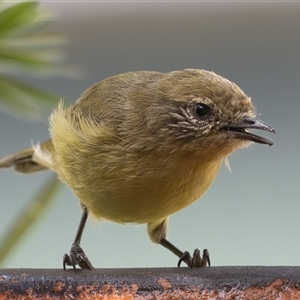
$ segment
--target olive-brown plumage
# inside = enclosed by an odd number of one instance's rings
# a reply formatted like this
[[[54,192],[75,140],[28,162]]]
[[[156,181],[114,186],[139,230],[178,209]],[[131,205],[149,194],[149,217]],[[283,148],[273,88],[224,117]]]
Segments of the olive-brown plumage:
[[[50,117],[50,129],[51,141],[0,160],[0,167],[9,167],[14,164],[18,171],[29,172],[47,168],[53,169],[63,181],[69,185],[79,199],[84,208],[84,214],[91,213],[100,219],[106,219],[121,223],[147,223],[149,235],[152,241],[163,245],[181,258],[189,265],[205,265],[208,259],[207,252],[201,262],[198,253],[193,260],[187,253],[181,252],[166,239],[168,217],[197,200],[209,187],[217,174],[223,160],[235,150],[247,146],[251,141],[272,145],[268,140],[247,131],[252,128],[275,132],[272,127],[256,119],[254,109],[250,99],[237,85],[214,73],[203,70],[186,69],[186,70],[164,73],[143,71],[126,73],[108,78],[94,85],[85,91],[72,107],[64,108],[62,102]],[[71,254],[65,256],[64,263],[88,268],[92,267],[79,245],[80,237],[71,248]]]

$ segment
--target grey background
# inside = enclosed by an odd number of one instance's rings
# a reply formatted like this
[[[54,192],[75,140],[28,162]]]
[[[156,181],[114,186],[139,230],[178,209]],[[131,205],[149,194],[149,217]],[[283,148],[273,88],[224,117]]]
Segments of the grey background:
[[[299,149],[300,145],[299,132],[300,59],[300,3],[67,3],[42,2],[41,6],[57,13],[58,19],[52,28],[66,34],[70,40],[68,48],[70,60],[82,66],[87,76],[81,80],[51,79],[46,81],[34,80],[36,84],[74,101],[84,90],[95,82],[114,74],[135,70],[147,70],[168,71],[186,68],[202,68],[211,70],[235,82],[252,98],[261,119],[275,127],[277,135],[266,134],[274,140],[274,147],[255,144],[230,156],[231,173],[223,166],[213,185],[200,201],[171,217],[169,239],[180,248],[192,252],[195,247],[210,249],[212,265],[298,265],[300,261]],[[103,223],[89,221],[82,240],[82,245],[95,267],[138,267],[175,266],[178,259],[161,246],[151,243],[147,236],[145,226],[123,226],[107,222]],[[42,216],[38,224],[6,262],[5,267],[62,267],[62,254],[69,251],[80,217],[78,202],[67,187],[63,187],[47,214]],[[50,171],[28,176],[18,175],[11,171],[0,171],[0,236],[27,200],[31,198],[50,175]],[[46,118],[44,124],[15,118],[0,112],[0,157],[27,147],[33,142],[43,141],[48,138]]]

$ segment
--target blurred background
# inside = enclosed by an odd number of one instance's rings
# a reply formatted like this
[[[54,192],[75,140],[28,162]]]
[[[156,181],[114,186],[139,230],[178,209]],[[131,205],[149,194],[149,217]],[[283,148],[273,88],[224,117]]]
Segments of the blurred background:
[[[152,70],[164,72],[186,68],[201,68],[213,71],[236,83],[251,97],[260,118],[277,129],[277,135],[265,134],[273,139],[274,143],[272,147],[256,144],[230,156],[231,173],[223,166],[215,182],[201,200],[171,217],[169,229],[169,239],[182,250],[209,249],[213,266],[230,265],[300,265],[299,231],[300,227],[299,175],[300,169],[299,151],[300,145],[299,133],[300,89],[300,3],[174,3],[57,2],[41,1],[39,7],[55,14],[57,18],[50,29],[66,36],[69,40],[66,50],[68,61],[78,65],[85,74],[80,79],[53,77],[46,80],[35,78],[27,79],[32,83],[72,102],[89,86],[111,75],[134,70]],[[68,187],[62,186],[46,213],[42,215],[33,228],[10,254],[2,266],[12,268],[62,268],[62,255],[69,250],[79,223],[81,211],[77,200]],[[82,246],[95,267],[172,267],[177,265],[177,258],[163,247],[154,244],[148,239],[145,225],[130,225],[124,226],[111,223],[89,221],[83,235]],[[0,170],[0,239],[25,204],[51,176],[51,170],[26,176],[17,174],[11,170]],[[50,107],[41,120],[21,118],[0,111],[0,158],[48,138],[47,119],[51,111]]]

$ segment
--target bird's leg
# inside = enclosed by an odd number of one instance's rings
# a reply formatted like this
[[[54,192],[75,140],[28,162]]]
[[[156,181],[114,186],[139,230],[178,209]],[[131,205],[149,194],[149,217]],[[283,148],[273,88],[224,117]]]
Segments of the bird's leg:
[[[204,249],[203,252],[202,259],[201,257],[199,249],[195,249],[192,257],[188,251],[183,252],[166,239],[168,219],[155,223],[148,223],[148,233],[150,237],[153,242],[158,243],[169,250],[176,255],[179,259],[177,266],[180,268],[181,262],[185,262],[190,268],[197,267],[201,267],[210,266],[210,261],[208,249]]]
[[[88,215],[88,211],[86,207],[82,205],[83,211],[78,229],[76,235],[75,239],[72,245],[70,250],[70,254],[65,254],[63,257],[63,266],[64,270],[66,269],[66,265],[74,266],[73,267],[75,271],[76,269],[76,265],[78,265],[83,269],[93,269],[93,267],[91,263],[85,254],[83,250],[80,245],[80,243],[82,235]]]

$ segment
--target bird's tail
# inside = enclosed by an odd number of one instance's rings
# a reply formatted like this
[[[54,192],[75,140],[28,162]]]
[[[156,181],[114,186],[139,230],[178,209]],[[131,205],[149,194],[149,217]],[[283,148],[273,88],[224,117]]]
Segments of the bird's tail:
[[[43,144],[22,150],[16,153],[10,155],[1,159],[0,160],[0,168],[8,168],[13,167],[17,172],[24,173],[31,173],[49,168],[50,167],[46,160],[40,159],[38,157],[37,152],[43,153],[47,152],[52,148],[52,144],[51,139]]]

